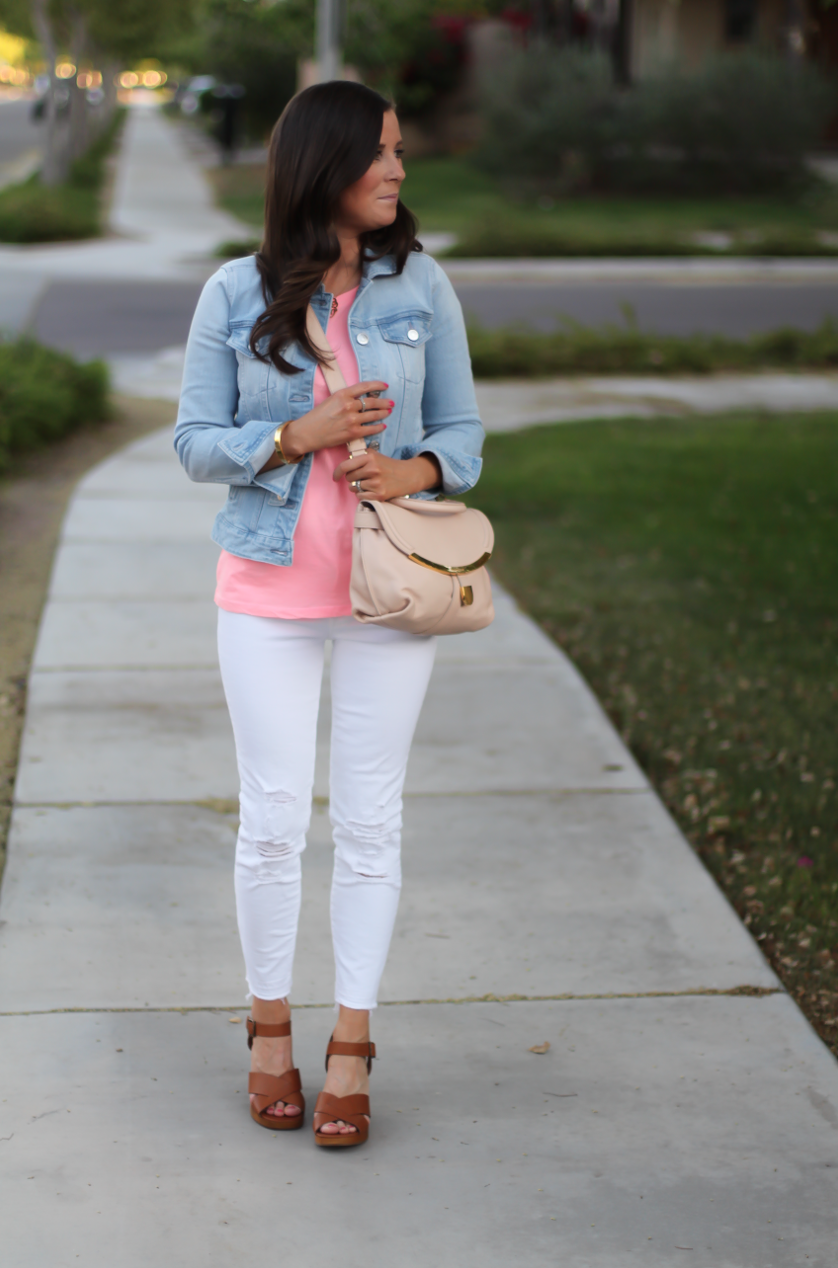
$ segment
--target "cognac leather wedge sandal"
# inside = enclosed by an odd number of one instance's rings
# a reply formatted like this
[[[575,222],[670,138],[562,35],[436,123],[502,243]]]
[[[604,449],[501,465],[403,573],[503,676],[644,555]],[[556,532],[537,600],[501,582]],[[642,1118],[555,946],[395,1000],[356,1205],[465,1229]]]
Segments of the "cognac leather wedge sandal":
[[[363,1143],[368,1139],[369,1131],[370,1101],[368,1095],[360,1094],[343,1097],[337,1097],[321,1091],[315,1106],[315,1113],[328,1115],[327,1122],[342,1121],[355,1127],[356,1131],[343,1134],[324,1134],[320,1128],[314,1130],[316,1144],[325,1147],[349,1147]],[[325,1066],[327,1071],[330,1055],[356,1056],[366,1058],[367,1070],[371,1074],[372,1060],[376,1055],[375,1046],[372,1042],[362,1043],[345,1043],[337,1041],[332,1037],[327,1045]]]
[[[305,1100],[302,1094],[299,1070],[295,1068],[278,1076],[255,1072],[250,1072],[247,1091],[255,1097],[250,1106],[251,1117],[260,1125],[270,1130],[296,1130],[304,1126]],[[252,1049],[254,1037],[276,1038],[289,1036],[291,1032],[291,1021],[274,1025],[264,1023],[257,1023],[247,1017],[248,1048]],[[269,1115],[266,1111],[278,1101],[299,1106],[301,1113],[292,1117]]]

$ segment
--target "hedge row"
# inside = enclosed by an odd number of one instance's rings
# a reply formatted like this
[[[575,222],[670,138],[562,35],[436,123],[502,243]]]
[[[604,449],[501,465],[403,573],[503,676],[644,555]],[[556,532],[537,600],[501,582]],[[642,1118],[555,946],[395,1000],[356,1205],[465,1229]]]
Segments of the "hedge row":
[[[640,331],[633,324],[592,329],[569,323],[556,333],[542,333],[521,327],[488,330],[477,326],[469,329],[469,341],[474,375],[480,379],[622,373],[655,374],[705,374],[724,371],[751,371],[763,369],[835,369],[838,365],[838,329],[829,318],[814,332],[789,328],[758,334],[742,341],[716,335],[664,336]]]
[[[838,256],[838,247],[819,240],[808,230],[773,232],[759,236],[731,238],[730,246],[719,248],[650,231],[646,234],[621,229],[616,223],[605,231],[582,233],[575,229],[570,231],[549,223],[527,223],[523,218],[505,220],[497,217],[473,223],[443,255],[453,258],[651,258],[724,257],[789,258]]]
[[[820,145],[836,102],[836,85],[813,64],[798,64],[765,49],[717,54],[690,71],[677,64],[662,64],[627,92],[615,84],[612,65],[606,55],[577,49],[537,46],[509,57],[484,86],[484,133],[476,155],[477,163],[517,191],[565,192],[591,188],[707,194],[796,189],[810,181],[805,156]]]
[[[104,421],[109,415],[108,396],[109,383],[107,366],[101,360],[80,364],[67,355],[45,347],[28,338],[0,343],[0,471],[7,469],[15,455],[58,439],[87,423]]]

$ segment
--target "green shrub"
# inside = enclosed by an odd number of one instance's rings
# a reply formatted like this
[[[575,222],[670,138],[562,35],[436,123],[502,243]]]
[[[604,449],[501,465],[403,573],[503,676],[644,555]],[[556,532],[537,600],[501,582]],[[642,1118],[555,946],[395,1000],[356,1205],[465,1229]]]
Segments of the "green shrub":
[[[625,150],[631,149],[631,162],[617,160],[615,177],[625,188],[640,189],[664,186],[689,193],[711,190],[750,192],[798,187],[809,179],[805,165],[806,154],[820,143],[835,103],[835,90],[811,64],[796,64],[783,57],[750,51],[723,54],[707,59],[697,71],[686,75],[674,66],[664,68],[629,95],[623,121]]]
[[[653,220],[644,228],[621,226],[616,215],[612,225],[599,224],[584,229],[576,224],[564,226],[548,219],[536,220],[522,216],[488,217],[473,223],[444,254],[452,258],[510,258],[675,257],[828,257],[838,255],[838,248],[823,242],[813,230],[792,228],[761,233],[730,234],[730,246],[718,248],[696,242],[694,235],[673,231],[662,232],[660,224]]]
[[[0,343],[0,470],[6,469],[14,455],[58,439],[86,423],[104,421],[108,416],[108,369],[102,360],[79,364],[70,356],[45,347],[27,337]]]
[[[241,258],[251,255],[260,250],[261,242],[257,237],[247,239],[236,239],[226,240],[218,245],[213,254],[217,257],[225,260]]]
[[[654,225],[648,233],[622,232],[618,223],[604,232],[581,230],[575,226],[569,229],[546,219],[540,222],[519,218],[494,216],[475,223],[459,236],[457,242],[445,252],[446,256],[457,258],[559,258],[629,256],[633,257],[688,256],[719,253],[707,251],[687,241],[662,240]]]
[[[515,185],[519,192],[535,191],[558,192],[587,188],[696,192],[792,189],[806,181],[805,154],[819,142],[835,103],[835,91],[813,65],[795,65],[766,52],[726,53],[709,59],[696,71],[688,73],[677,67],[665,67],[626,92],[615,85],[609,61],[601,53],[539,46],[510,58],[505,70],[494,76],[483,107],[485,131],[475,159],[486,170]]]
[[[555,192],[592,184],[604,164],[607,149],[615,143],[619,103],[610,62],[602,53],[582,51],[571,47],[557,51],[549,46],[536,46],[530,51],[513,56],[485,89],[483,110],[485,135],[475,157],[479,167],[507,183],[523,183],[523,187]]]
[[[115,144],[124,119],[124,110],[119,110],[82,157],[73,164],[66,184],[50,187],[42,185],[37,174],[22,184],[10,186],[0,191],[0,242],[26,243],[75,240],[98,236],[101,231],[101,192],[106,172],[106,161]]]
[[[81,239],[97,236],[99,229],[98,207],[87,191],[66,186],[44,187],[36,175],[22,185],[12,186],[0,192],[0,241],[11,243],[31,243]]]
[[[696,335],[687,337],[665,336],[639,331],[634,323],[591,329],[569,322],[557,333],[541,333],[524,327],[487,330],[478,326],[469,328],[469,342],[474,376],[484,379],[617,373],[656,374],[705,374],[722,371],[752,371],[767,368],[838,368],[838,327],[828,318],[816,332],[786,329],[755,335],[745,341],[718,336]]]

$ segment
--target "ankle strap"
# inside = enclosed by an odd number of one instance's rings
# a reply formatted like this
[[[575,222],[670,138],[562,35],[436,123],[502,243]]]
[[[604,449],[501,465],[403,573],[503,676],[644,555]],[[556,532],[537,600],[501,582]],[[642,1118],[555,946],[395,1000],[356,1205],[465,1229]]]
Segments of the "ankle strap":
[[[328,1071],[328,1063],[330,1055],[340,1055],[355,1056],[366,1058],[367,1070],[371,1073],[372,1059],[376,1058],[375,1044],[371,1042],[357,1043],[351,1043],[336,1041],[332,1037],[327,1045],[325,1065]]]
[[[257,1023],[249,1016],[247,1020],[248,1048],[252,1049],[253,1039],[257,1037],[286,1037],[291,1035],[291,1024],[290,1020],[284,1023],[278,1024]]]

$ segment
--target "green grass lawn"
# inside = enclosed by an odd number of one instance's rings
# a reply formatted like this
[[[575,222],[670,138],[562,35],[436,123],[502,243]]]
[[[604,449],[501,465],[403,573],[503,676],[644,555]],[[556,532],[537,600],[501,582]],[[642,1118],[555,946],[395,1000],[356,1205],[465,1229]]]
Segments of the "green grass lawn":
[[[823,249],[814,235],[824,230],[838,233],[838,191],[819,187],[798,198],[727,198],[723,199],[595,197],[564,199],[549,207],[518,203],[503,194],[495,181],[459,158],[410,159],[408,154],[404,198],[425,231],[448,231],[461,235],[461,254],[576,254],[701,252],[690,236],[698,232],[734,234],[733,251],[788,254]],[[262,227],[264,167],[239,166],[212,173],[220,203],[259,231]]]
[[[206,173],[214,189],[217,203],[260,233],[263,226],[265,169],[264,165],[243,164],[235,166],[208,169]]]
[[[838,736],[838,489],[838,414],[779,417],[737,415],[703,421],[636,421],[559,425],[487,438],[485,472],[472,500],[491,516],[498,536],[493,567],[501,580],[578,664],[692,844],[754,934],[773,966],[833,1050],[838,1052]]]

